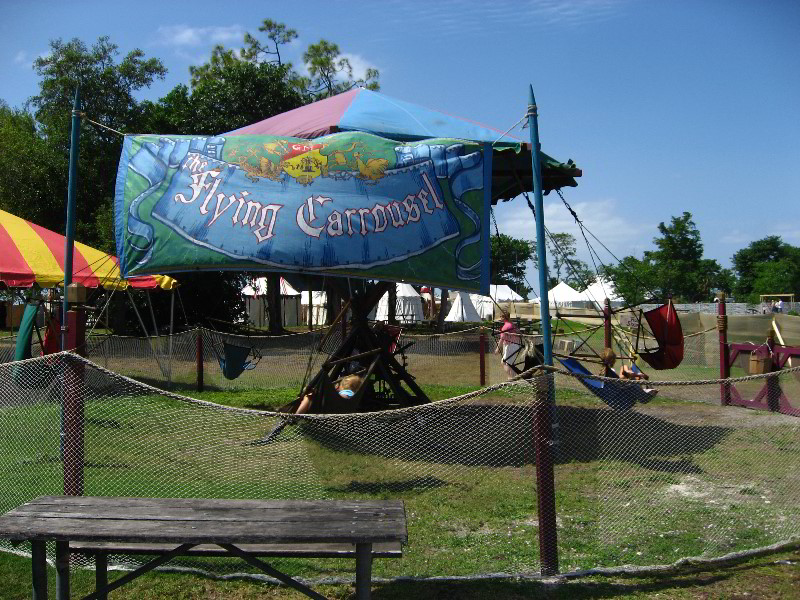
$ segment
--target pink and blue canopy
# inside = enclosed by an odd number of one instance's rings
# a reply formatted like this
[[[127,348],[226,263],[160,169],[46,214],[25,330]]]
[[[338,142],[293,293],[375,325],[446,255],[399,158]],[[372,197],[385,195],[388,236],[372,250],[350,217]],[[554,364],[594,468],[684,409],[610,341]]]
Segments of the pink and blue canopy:
[[[411,141],[432,138],[452,138],[493,143],[503,136],[495,146],[492,179],[492,201],[509,199],[518,196],[522,190],[531,191],[532,187],[530,145],[509,135],[502,136],[503,131],[480,123],[427,108],[365,89],[357,88],[278,115],[225,134],[232,136],[254,134],[295,137],[311,139],[342,131],[360,131],[399,141]],[[572,161],[562,163],[542,153],[543,188],[546,193],[553,189],[576,186],[575,177],[581,176],[581,172]]]

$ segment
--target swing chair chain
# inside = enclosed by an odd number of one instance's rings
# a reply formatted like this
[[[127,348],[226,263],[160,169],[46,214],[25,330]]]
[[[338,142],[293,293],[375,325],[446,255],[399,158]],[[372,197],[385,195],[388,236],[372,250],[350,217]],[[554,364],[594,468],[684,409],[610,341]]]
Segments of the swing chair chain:
[[[557,188],[556,191],[567,209],[571,214],[575,220],[577,224],[582,227],[582,220],[580,219],[575,211],[569,204],[566,200],[561,190]]]

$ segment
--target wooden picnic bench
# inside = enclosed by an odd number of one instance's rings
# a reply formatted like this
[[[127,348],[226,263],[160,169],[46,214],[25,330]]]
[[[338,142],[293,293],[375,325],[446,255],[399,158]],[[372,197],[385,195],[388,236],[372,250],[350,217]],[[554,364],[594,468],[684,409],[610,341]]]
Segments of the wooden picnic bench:
[[[56,541],[56,600],[69,600],[69,557],[71,552],[93,555],[96,561],[96,591],[83,600],[104,600],[109,592],[178,556],[235,556],[312,598],[325,598],[304,584],[279,571],[257,557],[352,557],[356,559],[356,598],[369,599],[371,587],[371,567],[373,558],[400,557],[407,538],[405,512],[402,501],[333,501],[186,499],[54,496],[38,498],[0,516],[0,538],[31,542],[33,600],[47,600],[46,542]],[[111,554],[156,555],[149,562],[109,583],[107,573],[107,557]]]

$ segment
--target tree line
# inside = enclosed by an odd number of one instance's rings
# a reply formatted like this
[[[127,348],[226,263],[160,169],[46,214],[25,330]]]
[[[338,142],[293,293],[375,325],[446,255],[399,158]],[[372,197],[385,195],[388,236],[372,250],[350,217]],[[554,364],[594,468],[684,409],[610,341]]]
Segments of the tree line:
[[[689,211],[673,217],[669,223],[658,223],[658,235],[653,240],[654,249],[645,251],[641,257],[627,255],[614,264],[596,264],[591,267],[576,257],[576,238],[567,232],[550,234],[547,242],[549,283],[550,289],[560,281],[564,281],[576,289],[583,290],[600,274],[614,283],[617,292],[631,305],[651,300],[661,301],[670,296],[676,302],[710,302],[722,292],[740,302],[758,303],[761,294],[794,294],[800,298],[800,248],[783,241],[780,236],[771,235],[755,241],[735,252],[732,257],[732,269],[725,268],[715,259],[705,258],[701,235]],[[535,243],[499,234],[492,237],[492,281],[506,283],[523,295],[531,291],[525,276],[525,262],[537,260]]]
[[[21,107],[11,107],[0,99],[0,209],[64,234],[72,101],[77,86],[81,91],[83,120],[80,139],[76,211],[76,239],[110,253],[115,253],[113,206],[115,179],[123,139],[120,133],[145,133],[218,135],[358,86],[379,90],[379,71],[370,68],[362,79],[356,78],[351,65],[336,43],[323,39],[308,46],[302,55],[306,76],[284,59],[283,48],[298,37],[297,31],[270,19],[265,19],[254,34],[245,33],[240,49],[215,47],[206,63],[190,68],[190,83],[177,85],[157,101],[136,99],[138,94],[168,73],[162,61],[136,48],[123,57],[109,37],[101,37],[90,46],[80,39],[50,41],[48,53],[32,65],[39,78],[38,92]],[[246,276],[232,273],[180,274],[179,278],[188,321],[197,322],[210,313],[221,320],[234,321],[244,313],[240,292]],[[157,312],[167,313],[165,295],[152,294]],[[207,300],[213,289],[212,307]]]

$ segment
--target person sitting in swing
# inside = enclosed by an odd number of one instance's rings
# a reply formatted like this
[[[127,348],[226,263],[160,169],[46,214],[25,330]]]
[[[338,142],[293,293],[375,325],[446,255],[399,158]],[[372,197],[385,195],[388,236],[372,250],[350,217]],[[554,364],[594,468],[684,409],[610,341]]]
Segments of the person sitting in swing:
[[[617,374],[613,368],[616,361],[616,356],[612,348],[606,348],[603,354],[602,360],[604,368],[602,375],[606,375],[606,368],[613,376],[617,375],[620,379],[633,380],[648,380],[649,376],[641,371],[635,370],[624,364],[621,367],[619,374]]]
[[[335,388],[339,396],[346,399],[352,398],[364,382],[363,378],[357,375],[350,375],[341,379],[335,384]],[[313,397],[313,393],[310,392],[305,395],[294,413],[299,414],[308,413],[312,407]]]

